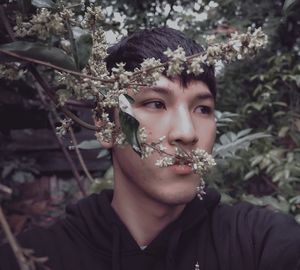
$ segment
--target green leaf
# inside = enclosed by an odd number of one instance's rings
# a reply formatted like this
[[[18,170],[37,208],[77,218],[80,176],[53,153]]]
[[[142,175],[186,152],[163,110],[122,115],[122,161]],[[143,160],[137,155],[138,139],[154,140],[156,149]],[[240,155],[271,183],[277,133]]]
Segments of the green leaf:
[[[0,52],[3,51],[12,52],[17,54],[21,56],[27,57],[44,62],[52,64],[61,68],[68,69],[68,70],[77,71],[76,66],[73,59],[67,55],[64,51],[58,48],[54,47],[50,47],[42,44],[30,42],[22,41],[18,41],[14,42],[0,45]],[[8,58],[5,54],[0,54],[0,62],[10,62],[15,61],[19,62],[22,60],[12,57]]]
[[[119,113],[119,117],[122,131],[124,134],[128,143],[131,145],[132,145],[134,151],[140,155],[141,146],[140,145],[137,134],[139,126],[139,123],[134,117],[127,113],[120,110]]]
[[[300,214],[299,214],[295,216],[295,219],[297,223],[299,223],[300,226]]]
[[[263,159],[263,157],[264,156],[260,155],[255,157],[251,160],[251,167],[253,167],[260,163]]]
[[[248,180],[254,176],[258,174],[257,170],[253,170],[249,171],[244,177],[244,180]]]
[[[231,155],[235,153],[238,150],[247,148],[252,141],[255,140],[263,138],[270,137],[270,135],[263,133],[259,133],[251,134],[241,138],[235,138],[231,133],[233,132],[228,132],[229,136],[224,136],[222,142],[222,144],[215,144],[214,151],[213,150],[214,156],[219,156],[223,158],[227,156],[231,153]],[[227,133],[220,136],[226,135]]]
[[[297,0],[286,0],[284,3],[283,7],[283,11],[286,15],[292,7],[296,4]]]
[[[31,4],[36,7],[39,8],[49,8],[51,9],[55,7],[55,3],[53,1],[49,0],[32,0]]]
[[[132,97],[127,94],[124,94],[124,95],[130,103],[131,104],[133,104],[135,101]]]
[[[292,75],[290,76],[289,76],[291,80],[295,81],[295,82],[298,88],[299,86],[300,88],[300,75]]]
[[[273,102],[273,105],[276,105],[285,107],[289,106],[284,102]]]
[[[102,148],[102,147],[98,140],[87,140],[83,141],[75,147],[77,147],[77,148],[85,150],[98,149]]]
[[[12,162],[10,163],[9,163],[6,165],[4,167],[2,171],[1,176],[3,178],[7,177],[15,168],[15,164]]]
[[[298,195],[294,197],[289,200],[290,203],[293,204],[300,204],[300,195]]]
[[[243,200],[254,204],[260,206],[269,206],[274,210],[278,210],[286,213],[289,212],[289,207],[290,209],[289,203],[283,198],[276,198],[269,196],[256,197],[252,195],[243,195]]]
[[[15,182],[19,183],[32,182],[34,179],[34,175],[32,173],[28,172],[20,171],[15,172],[12,176],[12,180]]]
[[[250,128],[246,129],[245,129],[239,132],[238,131],[237,137],[240,138],[245,136],[249,134],[250,133],[252,129]]]
[[[91,34],[84,30],[78,27],[72,27],[73,37],[75,41],[76,51],[78,64],[78,68],[81,70],[85,67],[89,60],[92,50],[93,40]]]
[[[110,153],[109,152],[107,149],[101,149],[97,156],[97,159],[108,157]]]
[[[24,14],[26,14],[30,12],[31,6],[31,0],[17,0],[18,7],[20,11]]]
[[[283,138],[285,137],[290,129],[291,128],[287,126],[283,126],[279,131],[278,133],[278,137]]]

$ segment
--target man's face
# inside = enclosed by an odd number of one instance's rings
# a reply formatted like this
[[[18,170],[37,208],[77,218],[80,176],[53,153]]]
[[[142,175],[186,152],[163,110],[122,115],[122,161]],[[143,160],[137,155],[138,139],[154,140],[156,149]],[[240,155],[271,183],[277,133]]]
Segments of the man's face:
[[[135,101],[133,104],[133,111],[136,118],[140,123],[140,127],[145,127],[148,135],[148,142],[157,142],[160,137],[165,136],[165,140],[161,143],[166,147],[166,152],[173,154],[175,153],[175,147],[174,142],[187,151],[198,148],[203,149],[211,153],[215,138],[216,126],[214,112],[214,99],[206,84],[200,81],[192,81],[184,88],[177,79],[172,81],[162,76],[155,86],[144,88],[136,95],[131,95]],[[146,159],[142,159],[134,152],[130,146],[123,148],[117,147],[113,147],[113,156],[115,179],[115,190],[126,190],[133,196],[147,198],[166,205],[173,205],[184,204],[193,199],[196,194],[196,189],[199,184],[199,176],[195,174],[186,166],[172,166],[160,168],[155,165],[156,160],[162,158],[156,151]],[[118,125],[118,118],[116,115],[116,124]]]

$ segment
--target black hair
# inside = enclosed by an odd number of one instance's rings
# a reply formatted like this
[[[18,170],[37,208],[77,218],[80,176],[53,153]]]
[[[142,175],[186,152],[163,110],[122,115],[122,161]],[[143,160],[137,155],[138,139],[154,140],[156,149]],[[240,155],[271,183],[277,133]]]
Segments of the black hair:
[[[172,50],[176,50],[179,46],[183,48],[187,56],[203,52],[203,48],[194,41],[186,36],[181,31],[166,27],[158,27],[160,28],[147,29],[136,32],[129,36],[124,38],[119,42],[108,49],[108,55],[106,59],[106,63],[108,71],[111,72],[112,68],[116,67],[117,63],[125,63],[125,70],[130,71],[134,71],[135,68],[139,68],[141,63],[147,58],[151,58],[160,59],[161,62],[165,62],[169,60],[164,53],[169,47]],[[213,66],[203,65],[202,67],[204,72],[198,75],[190,74],[187,73],[185,68],[179,77],[181,82],[185,87],[191,80],[197,80],[202,81],[207,84],[208,87],[215,98],[216,94],[216,81]]]

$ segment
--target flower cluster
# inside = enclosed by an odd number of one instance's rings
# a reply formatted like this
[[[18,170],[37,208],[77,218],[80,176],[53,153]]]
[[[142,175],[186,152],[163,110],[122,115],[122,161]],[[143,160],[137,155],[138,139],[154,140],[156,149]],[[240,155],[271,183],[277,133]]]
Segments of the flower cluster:
[[[21,15],[16,15],[16,25],[14,28],[16,36],[20,37],[31,36],[35,36],[42,40],[45,40],[54,35],[60,36],[65,34],[66,30],[64,23],[64,17],[70,17],[74,16],[71,10],[65,9],[58,13],[51,13],[47,8],[42,8],[38,10],[37,14],[33,16],[31,20],[27,22],[23,22]]]
[[[175,155],[168,154],[168,156],[165,156],[160,159],[156,161],[155,165],[159,167],[166,167],[171,166],[178,163],[178,164],[185,165],[185,164],[191,166],[192,169],[194,173],[199,175],[201,179],[210,171],[212,167],[216,165],[216,163],[212,156],[204,150],[199,148],[195,149],[194,149],[190,152],[188,152],[181,148],[177,147],[175,147]],[[159,150],[156,151],[160,152]]]
[[[266,45],[268,41],[268,37],[260,28],[256,29],[252,32],[252,28],[248,28],[247,32],[241,34],[237,33],[233,33],[227,43],[222,43],[210,44],[203,55],[204,64],[215,65],[218,61],[222,61],[226,63],[242,59],[247,55],[254,55],[258,50],[262,48]]]
[[[104,97],[102,102],[102,106],[105,108],[111,108],[116,107],[120,104],[119,101],[119,97],[122,95],[126,94],[128,90],[127,89],[130,81],[129,78],[132,73],[133,72],[129,72],[124,69],[125,64],[123,63],[119,63],[116,67],[112,69],[112,75],[108,78],[114,82],[111,85],[104,94]]]
[[[0,64],[0,79],[3,78],[10,80],[18,80],[24,78],[24,76],[27,72],[27,70],[21,69],[19,69],[16,67],[9,66],[4,64]]]
[[[200,149],[198,148],[191,151],[191,166],[194,172],[202,177],[203,176],[210,171],[211,168],[216,165],[216,163],[212,156],[205,151],[206,150]]]
[[[115,132],[115,124],[113,122],[107,121],[102,123],[100,131],[96,132],[96,137],[99,142],[107,142],[109,143],[113,141],[113,136]]]
[[[61,125],[58,127],[56,127],[56,131],[57,135],[61,136],[65,136],[67,133],[70,127],[72,126],[73,122],[71,119],[65,119],[61,120]]]
[[[107,79],[108,77],[108,71],[107,71],[104,59],[107,57],[107,46],[108,48],[105,38],[105,34],[103,30],[99,27],[94,31],[92,32],[93,44],[91,56],[90,56],[88,64],[83,71],[83,73],[89,74],[93,76],[96,76],[100,78]]]
[[[185,52],[182,47],[178,47],[177,49],[173,51],[169,48],[163,53],[169,58],[168,67],[166,72],[167,76],[173,77],[181,73],[184,68],[183,65],[186,61],[186,57]]]
[[[160,159],[155,162],[155,165],[161,168],[164,167],[166,167],[171,166],[175,164],[175,158],[173,157],[164,157]]]
[[[187,72],[189,75],[190,73],[195,75],[197,75],[196,76],[204,72],[204,69],[202,67],[203,63],[205,63],[205,57],[202,55],[196,57],[191,59],[190,64],[188,67]]]
[[[148,158],[154,151],[158,152],[160,154],[164,154],[167,149],[162,143],[165,139],[165,136],[160,137],[156,142],[154,141],[148,143],[147,141],[148,137],[147,132],[145,128],[141,128],[140,130],[139,128],[138,135],[140,140],[141,146],[141,158],[144,159]]]
[[[86,8],[85,16],[81,22],[81,26],[86,29],[91,29],[95,28],[97,22],[102,20],[104,19],[104,15],[103,14],[102,9],[100,6],[96,6],[92,5],[92,6]]]
[[[116,135],[115,142],[114,141],[115,145],[121,146],[119,147],[123,147],[129,144],[127,143],[126,138],[124,134],[125,133],[120,132],[120,133]]]
[[[136,68],[134,73],[132,74],[131,81],[133,81],[137,83],[137,84],[146,85],[154,85],[161,75],[165,68],[159,59],[151,58],[147,58],[149,59],[146,59],[141,63],[140,68]],[[138,85],[137,86],[133,85],[132,89],[135,94],[138,93],[140,89]]]

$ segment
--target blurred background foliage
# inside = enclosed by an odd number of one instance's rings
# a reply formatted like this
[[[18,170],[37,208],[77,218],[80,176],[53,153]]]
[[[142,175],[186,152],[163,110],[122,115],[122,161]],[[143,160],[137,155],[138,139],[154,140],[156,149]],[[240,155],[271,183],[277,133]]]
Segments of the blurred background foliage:
[[[123,35],[141,28],[160,26],[171,26],[179,29],[205,46],[204,36],[214,34],[218,40],[223,40],[234,31],[246,31],[248,27],[261,27],[269,36],[269,45],[255,58],[244,60],[218,68],[217,118],[219,119],[217,145],[231,145],[231,150],[219,160],[217,168],[210,176],[209,183],[221,191],[223,201],[231,203],[242,200],[290,213],[300,222],[300,60],[300,0],[268,0],[262,1],[254,0],[226,0],[217,2],[206,0],[191,1],[181,0],[130,1],[126,0],[97,0],[92,1],[102,6],[106,17],[103,25],[109,39],[113,36],[118,39]],[[2,166],[2,180],[11,175],[16,182],[31,181],[38,173],[31,164],[31,170],[24,168],[24,163],[13,161],[8,164],[6,160],[5,166]],[[104,174],[93,173],[95,180],[90,189],[96,191],[111,185],[112,173],[111,169]],[[264,132],[271,136],[256,140],[251,143],[245,142],[235,149],[233,144],[241,137],[252,132]],[[22,169],[27,175],[19,176]],[[8,82],[1,80],[2,85]],[[24,3],[31,1],[18,1]]]

